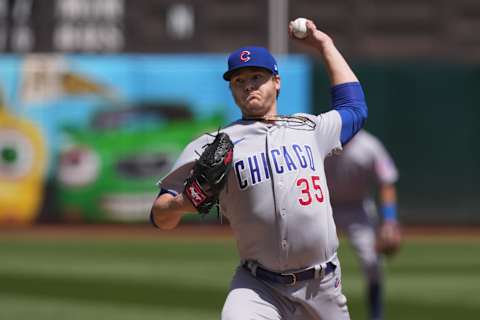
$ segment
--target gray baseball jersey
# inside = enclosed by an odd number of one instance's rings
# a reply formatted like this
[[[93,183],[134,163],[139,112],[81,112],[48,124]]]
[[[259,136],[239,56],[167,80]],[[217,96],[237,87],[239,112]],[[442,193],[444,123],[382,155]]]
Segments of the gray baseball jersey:
[[[393,184],[398,178],[398,172],[392,159],[379,140],[365,130],[360,130],[344,148],[341,154],[325,159],[325,169],[331,194],[331,199],[335,221],[338,229],[346,233],[358,257],[366,277],[370,283],[379,283],[381,279],[381,260],[375,248],[375,242],[376,234],[375,230],[377,218],[375,202],[373,198],[375,187],[381,184]]]
[[[370,198],[375,187],[380,184],[391,184],[396,182],[398,178],[398,172],[392,159],[384,147],[377,138],[364,130],[360,130],[345,147],[341,154],[326,160],[325,165],[329,187],[331,191],[331,197],[332,205],[337,206],[348,205],[352,206],[356,204],[362,205],[365,200]]]
[[[301,114],[315,123],[314,127],[280,120],[274,124],[257,121],[243,120],[236,121],[222,130],[229,134],[235,145],[233,163],[233,167],[229,174],[227,186],[221,193],[219,199],[221,213],[228,218],[237,242],[238,251],[242,260],[253,260],[270,270],[280,272],[305,268],[335,258],[338,242],[324,170],[324,158],[334,150],[341,148],[340,135],[342,122],[338,112],[334,110],[317,116]],[[208,135],[203,135],[189,144],[185,149],[169,174],[158,183],[161,188],[175,194],[183,191],[183,183],[204,145],[214,139]]]

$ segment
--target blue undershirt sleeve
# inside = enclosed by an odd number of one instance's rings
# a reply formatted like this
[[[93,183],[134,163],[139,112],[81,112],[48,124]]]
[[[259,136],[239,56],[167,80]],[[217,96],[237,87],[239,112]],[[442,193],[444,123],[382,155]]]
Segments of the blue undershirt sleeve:
[[[363,90],[359,82],[350,82],[337,85],[331,88],[331,100],[332,108],[338,111],[342,120],[342,125],[340,137],[342,145],[346,144],[364,125],[368,115],[368,110]]]

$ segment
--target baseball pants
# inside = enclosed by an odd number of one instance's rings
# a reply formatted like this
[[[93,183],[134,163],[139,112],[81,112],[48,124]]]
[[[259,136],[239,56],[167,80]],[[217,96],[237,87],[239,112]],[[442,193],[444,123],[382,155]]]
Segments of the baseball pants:
[[[231,287],[223,308],[221,319],[226,320],[350,320],[347,304],[347,298],[342,294],[341,285],[341,270],[338,258],[331,260],[337,267],[334,271],[319,279],[298,282],[293,286],[272,283],[260,280],[256,278],[242,267],[238,267],[231,283]]]

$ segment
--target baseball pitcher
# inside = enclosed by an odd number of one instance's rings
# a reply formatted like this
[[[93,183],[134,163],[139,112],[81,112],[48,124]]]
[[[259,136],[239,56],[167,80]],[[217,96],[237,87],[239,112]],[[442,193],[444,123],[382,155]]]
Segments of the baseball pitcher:
[[[319,115],[299,114],[284,116],[277,114],[277,98],[281,88],[280,69],[274,57],[263,47],[243,47],[231,53],[228,59],[228,68],[222,77],[228,82],[234,101],[241,110],[242,118],[228,125],[218,133],[206,134],[191,142],[185,149],[170,172],[159,182],[160,192],[152,207],[151,222],[162,229],[174,229],[186,212],[207,212],[217,203],[222,214],[228,218],[235,237],[241,261],[234,274],[221,316],[222,320],[269,319],[313,319],[334,320],[349,319],[346,297],[342,293],[340,262],[337,257],[338,241],[324,169],[324,159],[334,151],[340,149],[362,128],[367,116],[367,108],[362,88],[356,77],[328,35],[318,29],[313,21],[307,19],[302,37],[296,38],[295,25],[291,21],[288,32],[291,38],[314,50],[323,61],[328,72],[331,84],[332,110]]]

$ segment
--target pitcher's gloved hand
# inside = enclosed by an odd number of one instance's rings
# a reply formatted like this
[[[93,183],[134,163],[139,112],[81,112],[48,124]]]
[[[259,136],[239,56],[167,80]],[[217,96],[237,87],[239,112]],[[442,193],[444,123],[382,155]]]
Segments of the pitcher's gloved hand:
[[[195,163],[190,175],[185,182],[184,194],[192,203],[199,213],[203,214],[207,214],[210,210],[218,201],[218,197],[221,191],[224,187],[227,181],[228,174],[232,166],[233,152],[234,146],[228,134],[219,131],[215,137],[214,141],[206,145],[204,150],[199,159]]]

